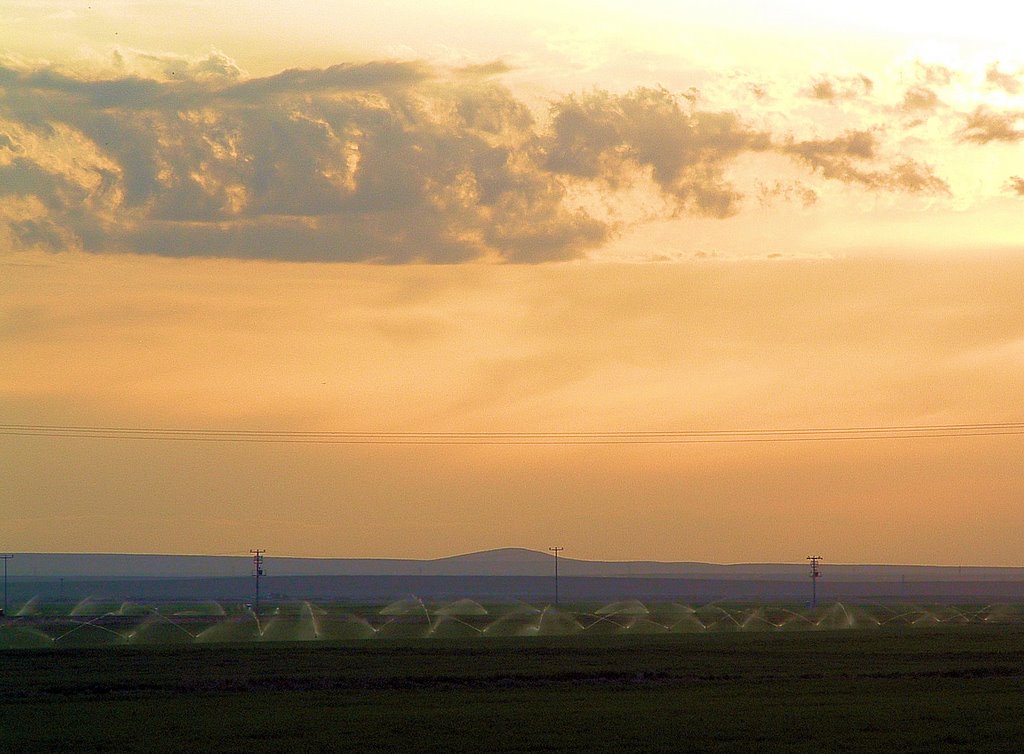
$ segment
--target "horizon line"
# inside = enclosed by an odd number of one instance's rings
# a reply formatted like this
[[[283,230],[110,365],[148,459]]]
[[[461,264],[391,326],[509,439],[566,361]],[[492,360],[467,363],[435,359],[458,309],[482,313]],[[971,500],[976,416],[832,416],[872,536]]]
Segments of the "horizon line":
[[[554,560],[553,556],[543,551],[521,546],[507,546],[433,557],[367,556],[299,555],[290,554],[265,555],[267,560],[354,561],[376,561],[435,562],[512,550],[527,552]],[[807,568],[802,559],[791,561],[740,561],[726,562],[691,560],[631,559],[627,560],[584,558],[560,555],[559,560],[617,565],[644,564],[709,566],[729,568],[748,566],[787,566]],[[252,559],[250,552],[241,550],[223,553],[122,552],[108,551],[26,551],[6,550],[8,554],[25,556],[30,555],[141,557],[224,558]],[[861,562],[820,560],[823,567],[894,568],[902,567],[911,568],[988,569],[1024,570],[1024,565],[996,565],[988,564],[908,562]]]

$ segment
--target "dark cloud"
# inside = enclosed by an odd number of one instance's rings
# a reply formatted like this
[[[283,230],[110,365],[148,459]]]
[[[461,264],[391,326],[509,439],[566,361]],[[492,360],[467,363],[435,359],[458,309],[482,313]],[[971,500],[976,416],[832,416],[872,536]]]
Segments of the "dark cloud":
[[[333,90],[362,90],[404,86],[424,80],[432,75],[431,69],[423,64],[415,62],[403,62],[383,61],[356,65],[340,64],[321,69],[290,69],[271,76],[248,80],[216,91],[217,96],[247,100],[257,97],[287,93],[311,94]]]
[[[141,109],[150,108],[171,102],[185,95],[183,86],[169,90],[167,85],[160,81],[132,76],[106,80],[85,80],[50,69],[20,71],[0,65],[0,84],[8,88],[6,93],[13,103],[25,105],[27,99],[36,99],[40,110],[59,100],[69,105],[99,109],[127,107]]]
[[[863,75],[848,77],[832,77],[822,76],[815,80],[804,92],[805,96],[818,100],[831,102],[861,98],[870,94],[873,90],[874,85],[871,79]]]
[[[986,70],[986,82],[993,87],[1001,89],[1010,94],[1019,94],[1024,88],[1024,84],[1014,75],[1000,70],[997,63],[992,63]]]
[[[841,136],[826,140],[791,140],[782,147],[783,151],[799,159],[826,178],[849,182],[865,182],[860,165],[875,158],[877,147],[877,136],[873,131],[848,131]]]
[[[798,159],[825,178],[851,184],[858,184],[870,190],[901,191],[911,193],[950,194],[949,185],[936,175],[930,167],[909,159],[898,159],[894,163],[879,167],[879,139],[876,131],[855,130],[829,140],[809,140],[799,141],[791,139],[782,147],[782,151]]]
[[[984,106],[979,106],[974,112],[967,115],[965,124],[958,134],[961,141],[979,144],[986,144],[994,141],[1013,143],[1024,140],[1024,112],[1014,111],[996,111]]]
[[[799,202],[805,209],[814,205],[818,202],[818,194],[812,189],[798,181],[785,181],[776,180],[771,182],[759,181],[757,187],[757,198],[762,207],[767,208],[773,206],[777,201],[790,202]]]
[[[454,69],[454,72],[461,75],[471,76],[486,77],[500,75],[512,71],[512,67],[502,60],[496,60],[487,63],[467,65]]]
[[[767,150],[770,145],[770,135],[751,129],[734,113],[697,111],[691,107],[683,107],[677,98],[666,90],[642,88],[625,95],[615,95],[599,91],[567,98],[552,107],[552,132],[545,141],[546,167],[557,173],[587,179],[603,179],[615,186],[620,181],[629,180],[636,170],[649,170],[653,179],[666,194],[674,198],[680,208],[711,216],[724,217],[733,213],[741,196],[723,177],[724,167],[743,152]]]
[[[1018,196],[1024,197],[1024,177],[1020,176],[1011,176],[1008,182],[1007,187],[1008,190]]]
[[[887,190],[911,193],[920,193],[938,195],[952,195],[948,183],[936,175],[931,167],[910,159],[903,159],[892,166],[889,170],[877,173],[877,183],[875,187]]]
[[[940,191],[945,186],[926,167],[906,160],[886,163],[875,132],[859,131],[820,141],[778,140],[731,112],[700,110],[695,96],[644,87],[622,95],[598,91],[566,97],[551,104],[550,123],[538,124],[528,108],[492,77],[507,69],[499,62],[451,71],[394,61],[289,70],[263,78],[248,78],[221,52],[197,59],[118,52],[118,64],[147,72],[92,80],[56,70],[0,67],[0,195],[8,200],[0,212],[3,235],[18,245],[187,256],[199,255],[303,260],[448,263],[479,259],[528,262],[575,258],[606,241],[615,229],[580,206],[578,187],[612,191],[640,184],[668,200],[672,212],[725,217],[737,212],[744,195],[728,180],[728,170],[741,155],[772,150],[786,154],[825,178],[894,191]],[[816,196],[812,188],[779,190],[806,203]]]
[[[905,93],[900,108],[904,113],[913,114],[919,114],[923,112],[931,112],[938,108],[941,102],[935,91],[923,85],[910,87]]]
[[[378,63],[289,72],[240,82],[186,80],[169,82],[133,77],[89,82],[51,71],[0,71],[16,92],[0,104],[0,116],[41,137],[59,125],[74,132],[115,165],[121,221],[84,223],[81,209],[107,179],[96,166],[85,178],[69,165],[64,172],[42,156],[8,165],[7,190],[41,198],[45,217],[20,219],[12,233],[20,242],[55,246],[74,238],[87,249],[99,234],[105,248],[172,255],[209,255],[292,259],[457,262],[485,256],[519,262],[575,257],[607,238],[609,228],[565,205],[563,183],[535,163],[536,129],[528,109],[497,84],[474,80],[457,86],[432,80],[437,73],[420,64]],[[42,223],[64,232],[43,234],[35,227]]]
[[[0,167],[0,202],[19,196],[30,196],[44,208],[46,212],[35,216],[10,216],[8,227],[10,235],[23,246],[41,246],[55,251],[64,248],[71,242],[76,242],[84,248],[97,250],[106,237],[106,228],[99,211],[104,195],[110,190],[115,178],[101,169],[96,170],[100,183],[91,189],[63,176],[51,174],[27,158],[18,157]]]
[[[43,97],[44,101],[57,100],[83,108],[122,109],[141,111],[178,109],[206,105],[222,98],[248,102],[286,94],[309,95],[333,91],[360,91],[404,86],[428,79],[433,72],[421,63],[384,61],[361,64],[341,64],[322,69],[290,69],[274,75],[237,82],[238,75],[202,75],[213,63],[207,60],[191,64],[181,63],[180,76],[175,76],[174,62],[153,57],[168,69],[163,72],[173,80],[144,78],[134,75],[102,80],[83,79],[51,69],[20,71],[0,65],[0,84],[14,88],[13,96],[20,101],[22,96]]]

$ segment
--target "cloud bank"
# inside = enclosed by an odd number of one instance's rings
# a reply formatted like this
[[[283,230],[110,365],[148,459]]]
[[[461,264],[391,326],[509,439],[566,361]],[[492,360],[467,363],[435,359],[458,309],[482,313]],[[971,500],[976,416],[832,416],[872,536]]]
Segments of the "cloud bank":
[[[1012,111],[997,111],[985,106],[980,106],[966,117],[966,122],[959,134],[961,141],[979,144],[987,144],[991,142],[1001,142],[1014,143],[1024,140],[1024,112]]]
[[[804,140],[751,125],[738,112],[700,109],[693,97],[645,87],[623,94],[595,91],[557,98],[544,120],[493,77],[509,71],[503,62],[448,71],[416,62],[383,61],[287,71],[249,79],[226,55],[216,53],[199,60],[143,54],[115,57],[118,75],[96,78],[51,68],[0,67],[0,243],[8,247],[292,260],[456,263],[473,260],[532,262],[578,258],[616,233],[616,224],[574,199],[580,186],[613,193],[643,180],[670,214],[725,218],[738,212],[746,195],[729,173],[742,155],[769,152],[784,155],[813,177],[878,191],[945,194],[949,188],[928,166],[885,150],[880,131],[849,131],[827,138]],[[964,141],[1017,140],[1017,131],[979,111],[963,132]],[[835,97],[871,92],[864,77],[848,81],[822,79]]]

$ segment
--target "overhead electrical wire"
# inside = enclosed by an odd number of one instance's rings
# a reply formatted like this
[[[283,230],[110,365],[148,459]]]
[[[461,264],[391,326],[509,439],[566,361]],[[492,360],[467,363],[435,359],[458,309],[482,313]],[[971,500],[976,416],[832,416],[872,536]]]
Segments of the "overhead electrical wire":
[[[1024,435],[1024,422],[991,422],[985,423],[936,424],[726,430],[602,431],[521,432],[471,431],[427,432],[266,430],[129,427],[61,425],[0,424],[0,436],[43,437],[58,438],[239,443],[287,443],[365,445],[609,445],[810,442],[846,440],[899,440]]]

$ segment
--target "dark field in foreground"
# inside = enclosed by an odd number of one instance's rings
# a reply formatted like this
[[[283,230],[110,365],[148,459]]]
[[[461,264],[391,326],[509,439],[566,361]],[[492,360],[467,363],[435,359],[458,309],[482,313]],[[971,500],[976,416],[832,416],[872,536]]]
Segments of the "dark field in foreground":
[[[431,641],[158,646],[119,646],[91,649],[12,650],[0,653],[0,746],[5,751],[350,751],[938,751],[1019,751],[1024,743],[1024,626],[969,625],[910,630],[888,629],[784,633],[532,638],[487,641]]]

